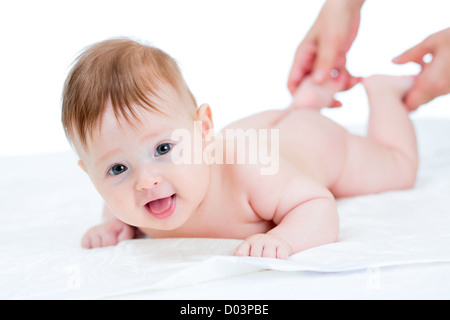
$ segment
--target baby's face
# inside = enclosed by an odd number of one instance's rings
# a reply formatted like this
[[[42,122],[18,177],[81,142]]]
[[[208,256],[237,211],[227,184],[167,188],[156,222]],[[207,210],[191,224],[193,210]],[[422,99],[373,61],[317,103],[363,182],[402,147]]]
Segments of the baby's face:
[[[109,209],[122,221],[132,226],[161,230],[172,230],[182,226],[197,209],[206,195],[209,182],[209,166],[204,164],[175,164],[170,155],[174,152],[179,153],[185,146],[182,140],[172,141],[172,131],[182,128],[194,135],[194,130],[199,130],[193,126],[194,117],[185,110],[194,107],[184,105],[188,102],[174,94],[164,104],[163,114],[157,111],[148,111],[140,107],[135,108],[141,123],[130,124],[124,119],[117,120],[110,105],[103,116],[100,134],[90,137],[87,152],[80,151],[81,162]]]

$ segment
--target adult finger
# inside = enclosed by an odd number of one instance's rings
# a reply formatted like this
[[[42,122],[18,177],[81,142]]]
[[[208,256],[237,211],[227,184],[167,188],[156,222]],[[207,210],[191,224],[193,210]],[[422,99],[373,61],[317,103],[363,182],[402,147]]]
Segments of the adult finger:
[[[404,102],[408,109],[412,111],[417,109],[421,105],[426,103],[430,101],[434,98],[433,96],[432,69],[430,69],[428,65],[422,71],[416,78],[416,82],[409,92],[405,96]]]
[[[414,86],[407,95],[405,99],[405,103],[410,109],[414,110],[422,104],[426,103],[441,95],[450,93],[450,83],[448,55],[444,54],[441,52],[437,52],[436,55],[430,63],[425,65],[421,72],[417,77],[416,82]]]
[[[409,49],[400,55],[396,57],[392,60],[393,63],[400,64],[404,64],[410,62],[415,62],[420,64],[423,65],[423,58],[426,54],[434,52],[433,51],[433,49],[430,38],[428,38],[423,41],[415,46]]]
[[[317,84],[322,84],[329,79],[331,71],[336,68],[336,60],[343,60],[338,58],[339,50],[339,40],[333,38],[322,40],[319,44],[319,48],[316,59],[314,65],[314,72],[313,76],[314,80]]]
[[[338,108],[342,106],[342,103],[341,102],[337,100],[333,100],[332,104],[329,106],[327,107],[330,108]]]
[[[294,94],[297,88],[305,76],[311,72],[315,55],[315,45],[307,43],[302,43],[298,48],[294,57],[294,60],[289,74],[288,81],[288,89],[292,95]]]
[[[342,69],[340,72],[340,77],[343,77],[345,85],[343,87],[342,91],[344,91],[348,90],[352,88],[362,80],[362,78],[360,77],[356,77],[350,74],[347,69]]]

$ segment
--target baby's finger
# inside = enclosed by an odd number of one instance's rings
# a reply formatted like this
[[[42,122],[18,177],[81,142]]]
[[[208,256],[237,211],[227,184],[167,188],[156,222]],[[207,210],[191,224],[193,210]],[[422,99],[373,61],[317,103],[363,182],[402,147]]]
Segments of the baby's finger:
[[[106,233],[101,236],[101,245],[102,247],[111,246],[117,245],[118,241],[116,235],[113,233]]]
[[[124,226],[118,235],[117,238],[119,242],[125,240],[133,239],[135,235],[135,228],[133,227],[128,226]]]
[[[92,235],[91,237],[90,235],[91,248],[100,248],[102,245],[101,237],[97,235]]]
[[[259,243],[254,243],[252,244],[251,245],[250,252],[250,256],[255,257],[262,257],[263,255],[263,245]]]
[[[289,249],[284,246],[279,246],[278,248],[277,246],[276,257],[276,258],[281,259],[287,260],[290,254]]]
[[[236,256],[249,256],[250,254],[250,248],[251,248],[249,243],[245,241],[239,245],[236,250],[234,254]]]
[[[87,249],[91,249],[92,247],[91,241],[89,236],[84,236],[82,240],[82,243],[81,244],[83,248]]]
[[[276,258],[277,254],[277,249],[275,245],[270,244],[266,244],[263,248],[262,257],[269,258]]]

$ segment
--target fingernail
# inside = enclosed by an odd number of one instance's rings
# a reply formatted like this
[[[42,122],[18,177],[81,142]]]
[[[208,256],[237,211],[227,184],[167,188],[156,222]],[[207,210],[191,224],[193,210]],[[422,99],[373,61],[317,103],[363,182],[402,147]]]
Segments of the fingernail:
[[[331,69],[330,76],[333,78],[338,78],[340,75],[339,71],[335,69],[333,69],[332,71]]]

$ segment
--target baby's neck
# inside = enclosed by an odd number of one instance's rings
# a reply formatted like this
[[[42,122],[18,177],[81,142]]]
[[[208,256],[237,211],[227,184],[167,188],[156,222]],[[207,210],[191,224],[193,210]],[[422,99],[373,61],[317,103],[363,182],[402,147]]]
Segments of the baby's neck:
[[[223,193],[227,183],[227,179],[224,179],[226,173],[224,173],[225,166],[220,164],[213,163],[208,165],[209,171],[209,177],[207,191],[203,199],[198,208],[196,213],[194,213],[195,219],[199,218],[202,219],[202,216],[207,215],[209,216],[213,213],[210,211],[217,207],[217,202],[220,201],[221,196]]]

